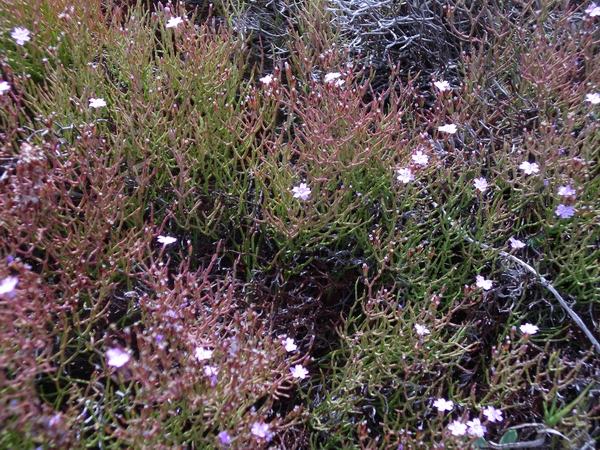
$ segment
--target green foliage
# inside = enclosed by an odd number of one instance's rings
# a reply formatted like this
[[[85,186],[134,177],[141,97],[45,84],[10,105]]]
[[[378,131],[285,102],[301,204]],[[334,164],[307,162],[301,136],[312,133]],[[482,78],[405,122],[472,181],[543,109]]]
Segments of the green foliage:
[[[231,448],[466,448],[526,442],[536,433],[576,447],[591,443],[597,420],[598,363],[584,334],[563,313],[543,284],[503,251],[520,258],[551,282],[585,323],[594,323],[600,303],[598,107],[585,98],[600,89],[596,21],[566,2],[456,2],[443,8],[430,4],[436,38],[420,49],[435,52],[434,40],[447,35],[452,69],[443,74],[454,88],[449,93],[430,85],[429,75],[440,81],[442,64],[415,77],[419,46],[409,58],[412,66],[367,67],[361,63],[386,53],[369,39],[363,55],[344,45],[352,34],[341,28],[340,13],[321,1],[281,5],[281,17],[250,3],[221,3],[215,10],[225,16],[166,27],[170,18],[187,16],[184,6],[96,0],[75,7],[62,0],[23,2],[0,0],[0,72],[10,87],[0,98],[0,281],[19,279],[15,291],[0,293],[0,424],[0,447],[105,448],[220,448],[224,430],[232,437]],[[453,434],[448,424],[478,419],[488,428],[484,438]],[[120,368],[108,365],[107,350],[124,349],[131,359]],[[9,36],[14,26],[31,29],[31,40],[21,47]],[[452,411],[438,412],[433,404],[439,397],[455,402]],[[502,422],[489,421],[483,408],[492,406],[503,413]],[[573,218],[560,218],[555,210],[559,204],[574,206]],[[311,370],[308,379],[298,379],[290,369],[299,364]],[[538,163],[540,171],[527,175],[519,166],[526,161]],[[540,327],[538,334],[523,334],[519,327],[527,322]],[[268,424],[271,440],[252,431],[257,424]],[[302,182],[311,190],[304,200],[293,193]],[[476,285],[477,275],[494,282],[489,291]],[[195,356],[198,346],[214,351],[205,361]],[[299,348],[287,352],[281,341],[293,337]],[[415,178],[405,183],[397,172],[408,167]],[[569,185],[577,191],[573,196],[559,195],[558,188]],[[524,249],[511,249],[510,237],[527,243]],[[175,236],[176,243],[160,244],[158,236]],[[476,189],[476,178],[486,178],[488,189]],[[104,99],[105,107],[91,108],[90,99]],[[417,150],[429,158],[424,165],[414,160]],[[440,126],[457,124],[457,133],[445,133]]]

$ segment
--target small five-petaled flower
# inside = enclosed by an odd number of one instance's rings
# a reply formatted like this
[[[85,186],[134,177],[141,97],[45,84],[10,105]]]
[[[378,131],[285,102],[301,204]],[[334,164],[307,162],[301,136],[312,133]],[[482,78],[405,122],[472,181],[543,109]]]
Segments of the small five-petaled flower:
[[[104,107],[107,105],[106,101],[102,98],[90,98],[89,101],[89,107],[97,109],[98,108]]]
[[[565,185],[567,186],[560,186],[558,189],[558,195],[565,197],[572,197],[576,195],[576,191],[569,185]]]
[[[520,169],[527,175],[531,175],[531,174],[539,172],[539,165],[536,163],[531,163],[527,161],[523,161],[519,166]]]
[[[170,236],[159,235],[157,238],[157,241],[165,246],[168,245],[175,243],[177,240],[177,238]]]
[[[451,90],[451,86],[450,86],[449,82],[444,80],[445,81],[437,81],[433,83],[435,87],[441,91],[442,92],[449,90]]]
[[[15,41],[18,45],[24,45],[25,43],[26,42],[31,40],[30,35],[30,31],[26,28],[21,27],[17,27],[12,30],[11,36]]]
[[[474,436],[480,438],[484,437],[484,436],[486,432],[486,427],[482,425],[480,419],[476,418],[472,419],[474,420],[469,421],[466,423],[467,427],[467,433],[472,436]]]
[[[294,378],[303,379],[308,375],[308,370],[301,365],[299,364],[298,364],[290,368],[291,373]]]
[[[556,209],[555,212],[556,215],[564,219],[566,219],[574,216],[575,212],[575,210],[572,206],[568,206],[561,204],[559,204]]]
[[[305,201],[308,199],[311,193],[311,189],[308,187],[306,183],[300,183],[300,185],[293,188],[292,190],[293,196],[294,198],[298,198]]]
[[[414,180],[414,176],[411,171],[410,168],[401,168],[397,170],[397,180],[405,184],[409,183],[410,181]]]
[[[595,17],[600,16],[600,6],[599,6],[594,3],[591,3],[585,11],[590,17]]]
[[[8,294],[11,295],[14,293],[14,290],[18,282],[18,278],[9,276],[4,279],[0,283],[0,295]]]
[[[519,328],[522,333],[526,335],[531,335],[535,334],[539,331],[539,327],[530,323],[522,324]]]
[[[509,239],[509,243],[511,247],[511,248],[516,250],[524,248],[526,245],[525,243],[519,240],[514,238],[515,237],[510,237]]]
[[[269,429],[269,425],[264,423],[256,422],[252,425],[251,429],[251,433],[255,436],[259,438],[264,439],[268,441],[272,438],[272,434]]]
[[[6,92],[10,90],[11,88],[8,82],[4,81],[3,81],[1,82],[0,83],[0,95],[2,95]]]
[[[181,17],[171,17],[167,22],[165,26],[167,28],[174,28],[183,23],[183,18]]]
[[[294,339],[288,337],[282,341],[282,345],[283,344],[286,351],[287,352],[294,352],[296,349],[297,351],[297,346],[295,343]]]
[[[486,191],[488,187],[488,183],[486,179],[482,177],[473,180],[474,185],[476,189],[483,193],[484,192]]]
[[[451,423],[447,427],[453,436],[463,436],[466,434],[467,430],[467,425],[458,420],[456,420]]]
[[[439,131],[451,134],[453,134],[457,132],[457,126],[454,124],[445,124],[447,125],[440,126],[438,129]]]
[[[425,154],[424,154],[422,150],[417,150],[411,157],[414,163],[418,165],[425,166],[427,165],[429,160],[429,156]]]
[[[493,281],[491,280],[486,279],[482,276],[477,274],[476,279],[476,286],[485,290],[489,290],[491,289],[493,285]]]
[[[443,398],[438,398],[438,399],[434,401],[433,406],[438,409],[438,411],[442,412],[445,411],[450,411],[454,408],[454,404],[451,400],[447,400]]]
[[[586,101],[592,104],[593,105],[600,104],[600,93],[596,92],[592,93],[588,93],[586,96]],[[596,7],[599,9],[600,9],[600,7]]]
[[[124,365],[128,363],[131,357],[127,352],[119,348],[111,348],[106,351],[107,363],[108,365],[113,367],[120,368],[124,366]]]
[[[483,415],[487,417],[487,419],[491,422],[502,422],[503,420],[503,415],[502,411],[491,406],[487,406],[483,411]]]
[[[415,324],[414,327],[417,334],[417,335],[422,336],[429,334],[430,334],[430,330],[428,329],[424,326],[419,324]]]
[[[195,350],[195,357],[200,361],[208,360],[212,358],[213,352],[213,350],[207,349],[203,347],[197,347]]]

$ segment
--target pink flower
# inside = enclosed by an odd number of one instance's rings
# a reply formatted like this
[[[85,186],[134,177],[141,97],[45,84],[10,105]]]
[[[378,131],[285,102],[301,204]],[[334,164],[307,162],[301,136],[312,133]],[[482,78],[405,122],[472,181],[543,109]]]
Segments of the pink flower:
[[[414,327],[416,332],[419,336],[423,336],[429,334],[430,334],[430,330],[428,329],[424,326],[419,324],[415,324]]]
[[[131,356],[125,351],[119,348],[113,348],[106,351],[107,363],[110,366],[118,368],[122,367],[130,361]]]
[[[425,154],[424,154],[422,150],[418,150],[411,157],[414,163],[422,166],[426,166],[428,164],[429,158],[430,157]]]
[[[10,277],[5,278],[0,284],[0,295],[2,295],[6,294],[10,295],[14,294],[14,290],[18,282],[18,278],[8,276]]]
[[[452,401],[441,398],[438,398],[435,402],[434,400],[433,406],[438,409],[438,411],[442,412],[445,411],[450,411],[452,410],[454,405]]]
[[[451,87],[448,81],[437,81],[433,83],[435,87],[441,91],[442,92],[449,90],[451,90]]]
[[[523,161],[519,166],[520,169],[523,170],[526,175],[531,175],[531,174],[539,172],[539,165],[536,163],[531,163],[527,161]]]
[[[594,3],[591,3],[585,11],[590,17],[595,17],[600,16],[600,6],[598,6]]]
[[[487,406],[483,411],[483,415],[487,417],[487,419],[491,422],[502,422],[503,420],[503,415],[502,411],[491,406]]]
[[[30,32],[27,28],[19,27],[15,27],[11,33],[11,37],[15,40],[17,44],[22,46],[26,42],[31,40],[30,36]]]
[[[467,430],[467,425],[457,420],[454,421],[448,425],[448,429],[452,434],[454,436],[463,436],[466,434]]]
[[[562,204],[559,204],[556,209],[555,212],[556,215],[564,219],[566,219],[574,216],[575,212],[575,209],[571,206],[566,206]]]
[[[0,95],[2,95],[6,92],[10,90],[11,88],[8,82],[4,81],[3,81],[1,82],[0,83]]]
[[[401,168],[397,170],[397,180],[400,181],[405,184],[409,183],[409,182],[414,180],[414,176],[411,171],[410,168]]]
[[[558,189],[558,195],[565,197],[575,196],[576,195],[576,191],[569,185],[565,186],[560,186]]]
[[[259,438],[264,439],[267,441],[270,441],[272,437],[272,434],[269,429],[269,425],[264,423],[256,422],[252,425],[251,429],[251,433],[255,436]]]
[[[457,132],[457,126],[454,124],[445,124],[447,125],[440,126],[438,129],[439,131],[451,134],[453,134]]]
[[[167,28],[174,28],[183,23],[183,18],[181,17],[171,17],[167,22],[165,26]]]
[[[519,240],[514,238],[515,237],[511,237],[510,236],[509,241],[511,248],[517,250],[525,247],[526,245],[525,243]]]
[[[294,339],[290,338],[287,338],[282,341],[282,342],[287,352],[294,352],[296,349],[297,351],[297,346],[295,343]]]
[[[218,435],[219,438],[222,444],[227,445],[231,444],[231,438],[227,431],[221,431]]]
[[[292,190],[293,196],[294,198],[298,198],[304,201],[306,201],[309,197],[311,193],[311,189],[309,188],[308,187],[306,183],[302,183],[298,186],[293,188]]]
[[[177,241],[177,238],[169,236],[166,236],[160,235],[157,237],[157,241],[162,244],[166,246],[174,243]]]
[[[466,423],[467,427],[467,431],[469,435],[474,436],[480,438],[484,437],[484,436],[486,432],[486,427],[482,425],[480,419],[476,418]]]
[[[474,185],[476,189],[483,193],[484,192],[486,191],[488,187],[488,183],[486,179],[482,177],[473,180]]]
[[[103,107],[105,107],[107,104],[105,100],[101,98],[90,98],[89,101],[89,107],[92,108],[97,109]]]
[[[306,378],[308,374],[308,370],[301,365],[299,364],[290,368],[290,371],[293,377],[296,378],[302,379]]]
[[[493,281],[485,279],[483,276],[477,274],[476,279],[476,286],[483,289],[487,291],[491,289],[493,285]]]
[[[204,374],[208,377],[216,377],[218,374],[218,368],[215,366],[205,365],[203,368],[203,370]]]
[[[539,331],[539,327],[529,323],[528,323],[521,325],[519,328],[522,333],[526,335],[531,335],[535,334]]]
[[[596,92],[594,93],[588,93],[586,96],[585,100],[593,105],[600,104],[600,93]],[[599,9],[600,11],[600,7],[596,7]]]
[[[203,347],[197,347],[195,350],[195,357],[200,361],[208,360],[212,358],[213,352],[213,350],[207,349]]]

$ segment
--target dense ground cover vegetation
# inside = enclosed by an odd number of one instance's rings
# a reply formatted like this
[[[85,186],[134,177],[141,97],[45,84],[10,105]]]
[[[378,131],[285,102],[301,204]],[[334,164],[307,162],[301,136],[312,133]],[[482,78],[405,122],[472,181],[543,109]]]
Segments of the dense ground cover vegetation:
[[[600,66],[598,58],[600,7],[563,1],[272,1],[162,4],[155,2],[41,0],[33,2],[0,1],[0,448],[348,448],[412,449],[417,448],[594,448],[599,439],[600,185]]]

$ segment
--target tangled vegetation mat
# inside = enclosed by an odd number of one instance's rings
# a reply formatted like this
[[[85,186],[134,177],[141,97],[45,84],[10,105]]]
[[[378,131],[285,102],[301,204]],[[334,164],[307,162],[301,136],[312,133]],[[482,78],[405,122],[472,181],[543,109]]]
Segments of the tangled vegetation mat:
[[[275,0],[162,3],[109,0],[0,0],[0,449],[420,449],[594,449],[600,439],[600,169],[600,5],[563,0]]]

